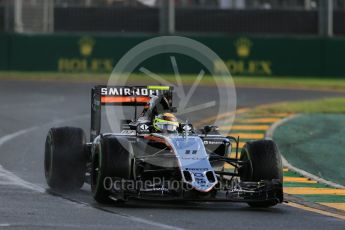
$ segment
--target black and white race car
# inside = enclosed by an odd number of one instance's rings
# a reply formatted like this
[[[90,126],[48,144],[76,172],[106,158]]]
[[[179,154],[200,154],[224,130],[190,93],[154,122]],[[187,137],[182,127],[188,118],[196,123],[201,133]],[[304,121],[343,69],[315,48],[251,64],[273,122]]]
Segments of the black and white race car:
[[[154,200],[226,201],[237,202],[245,202],[254,207],[269,207],[283,202],[283,183],[281,158],[277,145],[271,140],[263,140],[247,142],[239,154],[239,139],[234,137],[220,135],[215,126],[205,126],[199,130],[195,130],[192,124],[180,123],[177,129],[173,132],[157,132],[152,125],[153,120],[158,114],[177,110],[172,106],[173,88],[168,86],[121,87],[97,86],[92,89],[91,102],[91,121],[90,142],[86,142],[85,132],[79,128],[69,127],[51,128],[46,138],[44,163],[46,181],[52,189],[79,188],[86,182],[90,183],[93,197],[97,201],[101,203],[112,201],[126,201],[132,198]],[[136,119],[123,121],[122,131],[118,133],[101,133],[101,111],[103,106],[117,106],[145,106],[144,112]],[[225,163],[232,165],[235,169],[227,172],[224,168]],[[229,157],[232,149],[236,150],[236,157]]]

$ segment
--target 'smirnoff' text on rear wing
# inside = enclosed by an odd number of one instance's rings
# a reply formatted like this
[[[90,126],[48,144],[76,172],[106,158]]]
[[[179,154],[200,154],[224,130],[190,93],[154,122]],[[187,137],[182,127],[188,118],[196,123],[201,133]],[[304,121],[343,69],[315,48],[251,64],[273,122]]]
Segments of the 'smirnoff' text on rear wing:
[[[108,105],[117,106],[143,106],[147,104],[150,100],[151,96],[164,94],[165,98],[167,98],[169,102],[170,106],[172,106],[172,102],[173,88],[172,86],[95,86],[91,92],[91,122],[90,139],[91,143],[100,133],[101,127],[101,114],[102,106],[110,106]]]

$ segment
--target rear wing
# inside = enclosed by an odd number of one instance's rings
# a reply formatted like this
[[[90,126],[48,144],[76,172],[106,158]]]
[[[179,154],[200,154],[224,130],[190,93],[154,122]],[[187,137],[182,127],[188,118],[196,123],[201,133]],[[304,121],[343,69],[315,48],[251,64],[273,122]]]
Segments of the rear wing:
[[[90,139],[91,143],[100,133],[101,127],[101,112],[102,106],[135,106],[135,108],[138,106],[143,106],[147,104],[150,100],[152,95],[164,95],[165,99],[166,97],[171,108],[172,104],[173,86],[95,86],[91,92],[91,122]],[[135,113],[136,115],[136,108]]]

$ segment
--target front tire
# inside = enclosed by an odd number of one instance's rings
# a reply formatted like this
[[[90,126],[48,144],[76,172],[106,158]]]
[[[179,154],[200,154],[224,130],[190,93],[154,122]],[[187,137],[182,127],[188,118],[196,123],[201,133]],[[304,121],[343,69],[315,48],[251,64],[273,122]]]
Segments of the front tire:
[[[241,154],[241,160],[250,162],[239,169],[239,173],[242,181],[249,181],[258,182],[262,180],[269,180],[278,179],[283,185],[283,173],[281,156],[278,147],[274,141],[270,140],[260,140],[246,143],[243,148]],[[247,202],[252,207],[267,208],[276,205],[279,201],[266,201],[262,202]],[[276,191],[280,202],[284,201],[283,200],[283,190],[279,191]]]
[[[126,180],[131,179],[132,173],[133,150],[132,146],[129,141],[125,138],[121,137],[106,136],[101,139],[99,146],[95,148],[92,157],[91,184],[91,188],[93,196],[96,201],[100,203],[108,203],[112,201],[109,197],[111,194],[110,189],[114,182],[114,178],[121,180],[122,178]],[[118,201],[122,201],[124,199],[118,199]]]
[[[53,128],[49,130],[45,144],[45,157],[44,162],[45,176],[48,186],[54,189],[74,189],[81,188],[84,183],[86,170],[86,160],[85,149],[86,139],[85,134],[82,129],[71,127],[63,127],[61,128]]]

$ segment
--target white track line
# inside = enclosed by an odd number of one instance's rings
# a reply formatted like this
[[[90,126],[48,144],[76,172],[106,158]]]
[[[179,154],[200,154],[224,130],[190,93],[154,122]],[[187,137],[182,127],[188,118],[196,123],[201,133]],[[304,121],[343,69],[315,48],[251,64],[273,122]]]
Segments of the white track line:
[[[5,185],[17,185],[21,187],[36,191],[37,192],[44,193],[45,189],[41,187],[34,184],[28,182],[22,179],[11,172],[6,170],[0,165],[0,175],[1,179],[0,184]],[[20,136],[38,129],[39,127],[35,126],[30,128],[29,128],[18,131],[11,134],[9,134],[0,138],[0,147],[6,143]]]
[[[12,173],[6,170],[0,165],[0,174],[1,176],[6,178],[6,181],[0,184],[5,185],[17,185],[21,187],[29,189],[40,193],[44,193],[45,191],[45,189],[37,185],[31,183],[24,180]]]
[[[5,185],[15,185],[35,191],[40,193],[44,193],[46,189],[40,186],[26,181],[17,176],[13,173],[9,171],[4,169],[0,163],[0,177],[1,179],[0,184]],[[79,115],[74,117],[66,119],[60,119],[44,124],[40,126],[35,126],[17,131],[13,133],[3,136],[0,139],[0,148],[6,143],[20,136],[34,131],[44,127],[47,126],[53,126],[61,123],[80,119],[88,116],[86,115]]]
[[[39,128],[37,126],[33,126],[35,127],[32,127],[18,131],[11,134],[6,135],[0,138],[0,147],[7,142],[8,142],[13,139],[21,135],[23,135],[30,132],[35,130]]]
[[[2,181],[0,181],[0,185],[4,184],[5,185],[15,185],[37,192],[41,193],[45,193],[46,189],[40,186],[26,181],[17,176],[11,172],[4,169],[0,164],[0,178],[5,179]],[[78,116],[68,119],[62,120],[58,120],[39,126],[35,126],[12,133],[4,136],[0,138],[0,148],[6,143],[22,135],[26,134],[44,127],[48,125],[50,126],[69,121],[76,120],[89,116],[84,115]],[[181,228],[156,222],[133,216],[126,215],[113,213],[118,216],[129,220],[157,227],[161,229],[178,230],[184,230]],[[0,227],[10,227],[11,225],[6,223],[0,224]],[[89,207],[91,207],[87,204],[84,204]]]

